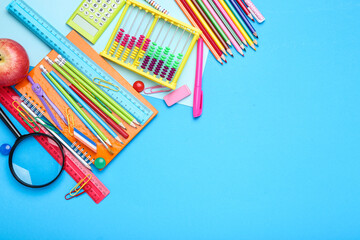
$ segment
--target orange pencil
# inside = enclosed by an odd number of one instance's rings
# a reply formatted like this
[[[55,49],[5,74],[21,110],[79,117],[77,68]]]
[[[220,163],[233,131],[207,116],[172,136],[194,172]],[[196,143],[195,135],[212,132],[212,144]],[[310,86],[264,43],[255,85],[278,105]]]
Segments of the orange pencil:
[[[185,0],[175,0],[178,5],[182,10],[188,19],[194,27],[199,28],[202,32],[201,36],[204,41],[208,47],[209,49],[217,60],[218,61],[222,64],[223,64],[222,59],[226,62],[225,56],[223,54],[217,46],[209,36],[206,31],[203,31],[205,29],[199,24],[197,24],[196,20],[192,17],[190,12],[191,10],[186,4]],[[211,40],[208,39],[210,38]]]

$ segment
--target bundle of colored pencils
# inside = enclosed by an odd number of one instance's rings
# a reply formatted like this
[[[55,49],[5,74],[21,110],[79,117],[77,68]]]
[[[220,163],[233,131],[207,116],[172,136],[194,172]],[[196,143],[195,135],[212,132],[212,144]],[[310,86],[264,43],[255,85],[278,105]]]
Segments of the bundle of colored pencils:
[[[193,26],[199,28],[202,32],[201,36],[208,47],[216,59],[222,64],[227,61],[225,56],[228,54],[233,56],[231,49],[232,45],[243,57],[246,46],[249,46],[256,51],[255,45],[258,45],[257,39],[258,35],[256,31],[248,19],[254,21],[254,17],[260,23],[264,21],[265,19],[250,0],[175,0],[178,5],[184,13]]]

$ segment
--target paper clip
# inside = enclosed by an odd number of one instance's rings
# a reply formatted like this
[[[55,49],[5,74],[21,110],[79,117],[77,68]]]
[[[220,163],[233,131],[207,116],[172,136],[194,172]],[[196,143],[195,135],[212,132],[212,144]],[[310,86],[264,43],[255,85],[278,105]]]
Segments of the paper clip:
[[[67,120],[68,122],[68,131],[70,135],[70,136],[74,136],[74,126],[75,126],[74,122],[74,118],[70,108],[68,106],[65,111]]]
[[[36,117],[35,119],[37,123],[43,126],[47,129],[49,129],[58,134],[61,132],[50,122],[45,118]],[[38,119],[42,119],[40,120],[44,122],[44,124],[41,124]]]
[[[96,85],[103,86],[101,87],[107,88],[113,91],[117,92],[121,89],[119,87],[113,84],[112,83],[99,78],[94,78],[93,81]],[[108,87],[111,86],[115,88]],[[98,82],[96,81],[97,79],[98,81]],[[106,84],[108,85],[103,85]]]
[[[12,104],[12,105],[19,113],[19,115],[24,121],[33,131],[37,133],[41,131],[40,127],[38,126],[36,122],[26,111],[17,101],[13,101]],[[17,106],[15,104],[16,102]]]
[[[145,94],[153,94],[157,93],[168,92],[172,90],[170,89],[169,89],[161,85],[155,85],[157,86],[149,87],[145,88],[143,92]],[[159,89],[161,90],[154,91],[154,89]],[[148,90],[150,91],[147,91]]]
[[[69,195],[74,192],[73,190],[71,193],[67,193],[65,196],[65,200],[69,200],[73,198],[78,197],[86,192],[82,189],[79,193],[78,191],[78,194],[74,196]]]
[[[92,178],[92,174],[89,174],[87,175],[77,183],[73,189],[70,189],[72,190],[65,196],[65,200],[67,195],[68,197],[68,194],[72,197],[77,197],[77,196],[82,194],[84,192],[80,192],[91,179]]]

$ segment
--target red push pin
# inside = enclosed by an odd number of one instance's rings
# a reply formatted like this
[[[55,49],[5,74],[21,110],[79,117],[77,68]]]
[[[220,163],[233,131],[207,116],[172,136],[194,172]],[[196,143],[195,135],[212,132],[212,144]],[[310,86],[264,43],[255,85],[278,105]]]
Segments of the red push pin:
[[[136,81],[135,83],[134,81],[133,87],[137,92],[141,93],[144,89],[144,87],[145,87],[143,82],[141,81]]]

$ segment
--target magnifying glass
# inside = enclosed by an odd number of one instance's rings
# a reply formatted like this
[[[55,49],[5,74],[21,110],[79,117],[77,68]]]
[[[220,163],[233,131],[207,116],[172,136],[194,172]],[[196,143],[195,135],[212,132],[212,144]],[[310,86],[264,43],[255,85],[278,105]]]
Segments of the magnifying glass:
[[[65,156],[63,147],[57,139],[50,135],[43,133],[33,133],[22,135],[8,117],[0,106],[0,117],[5,124],[15,136],[17,138],[11,149],[9,156],[9,167],[12,174],[18,182],[28,187],[35,188],[39,188],[47,186],[55,181],[60,175],[63,170],[65,162]],[[40,139],[47,145],[51,145],[54,150],[51,156],[38,141]]]

